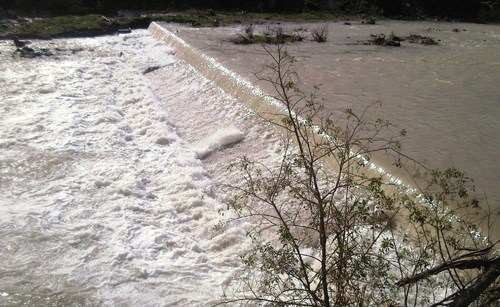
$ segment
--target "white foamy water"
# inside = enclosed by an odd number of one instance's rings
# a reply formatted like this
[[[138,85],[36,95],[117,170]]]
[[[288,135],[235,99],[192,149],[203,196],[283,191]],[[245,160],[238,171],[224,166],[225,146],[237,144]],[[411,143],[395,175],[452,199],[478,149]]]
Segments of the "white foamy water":
[[[0,305],[105,305],[138,306],[206,305],[215,302],[241,265],[238,255],[250,246],[242,226],[235,223],[225,227],[215,227],[228,217],[223,202],[225,195],[213,190],[218,184],[239,182],[238,175],[227,170],[227,166],[245,156],[270,164],[279,161],[278,139],[274,131],[236,101],[174,56],[174,50],[149,37],[147,31],[138,31],[129,35],[82,39],[71,39],[34,42],[35,48],[48,48],[55,53],[52,57],[25,59],[10,55],[15,49],[10,42],[0,42],[0,111]],[[149,67],[158,68],[144,74]]]

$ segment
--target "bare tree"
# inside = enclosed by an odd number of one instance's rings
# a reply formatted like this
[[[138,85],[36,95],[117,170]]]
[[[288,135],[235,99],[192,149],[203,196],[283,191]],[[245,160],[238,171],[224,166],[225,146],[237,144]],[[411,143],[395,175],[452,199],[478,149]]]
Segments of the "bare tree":
[[[229,202],[230,207],[237,212],[240,219],[249,219],[254,225],[247,233],[254,240],[254,248],[250,254],[242,256],[246,269],[233,290],[228,291],[223,303],[253,303],[274,305],[315,306],[420,305],[446,302],[463,296],[461,291],[467,289],[474,292],[474,300],[479,299],[483,302],[495,295],[485,295],[495,282],[498,270],[498,259],[490,255],[494,252],[492,243],[478,235],[477,227],[479,220],[471,221],[468,217],[478,218],[479,207],[475,198],[469,198],[467,188],[468,180],[463,173],[452,169],[443,172],[424,169],[414,174],[420,184],[427,182],[426,186],[419,186],[413,195],[403,186],[389,182],[384,176],[371,170],[370,159],[377,153],[393,155],[395,165],[402,166],[407,158],[399,152],[400,147],[399,136],[387,138],[382,132],[390,126],[390,122],[380,119],[373,122],[364,119],[369,108],[357,116],[351,109],[327,115],[321,101],[315,94],[307,95],[300,90],[298,77],[293,68],[294,58],[288,54],[283,45],[278,45],[275,51],[264,47],[272,62],[265,66],[259,78],[271,84],[275,93],[272,97],[282,103],[284,111],[275,123],[284,133],[283,158],[279,166],[273,167],[245,159],[233,166],[243,175],[243,185],[226,187],[235,195]],[[471,268],[472,263],[476,263],[476,272],[465,274],[457,271],[465,267]],[[491,273],[477,274],[477,270],[483,268],[491,269]],[[437,288],[444,291],[441,295],[433,293]],[[482,263],[475,262],[478,257],[486,260]],[[463,254],[465,247],[470,254]]]

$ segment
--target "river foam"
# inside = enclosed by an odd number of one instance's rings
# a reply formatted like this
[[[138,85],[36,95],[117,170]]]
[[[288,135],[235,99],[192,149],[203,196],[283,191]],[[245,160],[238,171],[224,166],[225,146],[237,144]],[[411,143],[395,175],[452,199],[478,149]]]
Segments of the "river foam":
[[[0,44],[2,76],[0,126],[0,188],[2,195],[0,205],[0,305],[54,305],[121,305],[138,306],[207,305],[220,299],[223,288],[240,268],[239,256],[250,244],[241,225],[234,223],[224,227],[216,227],[227,218],[224,202],[225,195],[212,189],[220,184],[240,182],[237,174],[227,172],[227,165],[246,156],[271,164],[279,160],[279,138],[273,129],[174,55],[175,51],[150,37],[146,31],[137,31],[132,34],[88,39],[74,39],[34,42],[35,47],[56,50],[53,57],[23,59],[10,56],[14,49],[7,41]]]

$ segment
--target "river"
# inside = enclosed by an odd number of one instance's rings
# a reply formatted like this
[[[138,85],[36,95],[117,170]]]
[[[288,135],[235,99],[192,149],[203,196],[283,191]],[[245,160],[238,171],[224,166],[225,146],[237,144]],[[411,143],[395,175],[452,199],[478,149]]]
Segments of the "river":
[[[239,255],[251,247],[242,223],[223,224],[230,215],[225,206],[226,195],[213,187],[240,182],[239,174],[228,171],[227,166],[245,156],[271,166],[279,163],[281,155],[279,136],[268,124],[181,59],[180,51],[151,37],[147,31],[135,31],[131,34],[94,38],[35,41],[29,46],[38,50],[47,49],[52,55],[31,59],[19,57],[11,41],[0,41],[0,194],[0,306],[70,305],[143,306],[203,306],[215,303],[241,268]],[[377,112],[408,131],[407,151],[439,168],[454,165],[468,170],[494,206],[498,203],[498,192],[500,139],[496,134],[499,129],[500,39],[499,26],[447,23],[381,21],[379,25],[331,23],[328,43],[305,42],[289,45],[290,51],[298,57],[297,68],[305,85],[320,84],[331,109],[351,107],[357,110],[380,99],[384,105]],[[237,46],[227,42],[241,27],[197,28],[169,25],[169,29],[188,43],[186,47],[198,50],[252,82],[266,57],[260,46]],[[398,35],[425,34],[441,40],[438,46],[405,45],[395,49],[360,45],[357,41],[368,39],[370,34],[392,32]],[[312,24],[281,24],[295,29],[316,26]]]

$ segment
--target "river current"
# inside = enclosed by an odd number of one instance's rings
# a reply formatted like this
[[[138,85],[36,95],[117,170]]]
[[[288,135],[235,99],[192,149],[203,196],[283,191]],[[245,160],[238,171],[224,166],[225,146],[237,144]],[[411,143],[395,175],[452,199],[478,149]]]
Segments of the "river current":
[[[241,266],[239,255],[251,246],[244,232],[245,225],[221,223],[229,217],[224,202],[227,196],[214,186],[241,182],[238,173],[229,172],[227,166],[245,156],[271,166],[280,162],[279,135],[268,124],[189,65],[195,63],[181,57],[178,50],[151,36],[148,31],[136,31],[131,34],[96,38],[34,41],[30,46],[36,49],[48,49],[53,55],[31,59],[21,58],[10,41],[0,41],[0,194],[0,305],[17,306],[27,305],[202,306],[215,303]],[[288,50],[298,58],[297,69],[306,85],[322,84],[322,92],[332,109],[351,107],[358,110],[379,100],[384,105],[375,112],[409,131],[407,151],[435,167],[457,166],[465,169],[474,177],[481,192],[485,192],[492,206],[498,205],[500,130],[499,90],[500,78],[500,30],[499,26],[447,23],[382,21],[379,25],[331,23],[329,27],[329,41],[324,44],[305,42],[290,45]],[[199,50],[251,82],[267,56],[259,46],[237,46],[228,42],[242,27],[192,28],[169,25],[168,29],[187,42],[185,47]],[[359,44],[373,34],[392,32],[398,35],[425,34],[440,40],[438,46],[405,45],[393,49]],[[288,29],[300,31],[318,24],[281,24]]]

